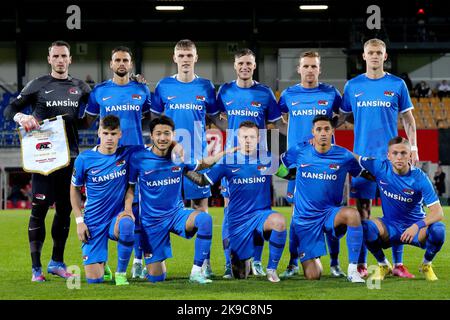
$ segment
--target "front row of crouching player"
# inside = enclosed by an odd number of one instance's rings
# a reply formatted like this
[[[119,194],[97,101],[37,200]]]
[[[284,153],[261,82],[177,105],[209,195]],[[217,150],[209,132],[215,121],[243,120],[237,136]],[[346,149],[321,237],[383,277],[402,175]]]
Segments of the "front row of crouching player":
[[[374,255],[379,264],[379,268],[372,277],[381,280],[387,275],[393,272],[382,250],[397,244],[408,244],[425,249],[424,258],[419,270],[427,280],[433,281],[438,280],[432,269],[431,263],[435,256],[440,250],[445,240],[445,226],[441,221],[443,217],[443,210],[432,184],[426,174],[421,170],[409,164],[411,156],[411,146],[407,139],[396,137],[389,141],[388,159],[381,160],[355,155],[362,167],[369,171],[375,178],[381,194],[383,217],[371,220],[363,221],[365,243],[370,252]],[[423,203],[429,208],[430,212],[427,216],[423,209]]]
[[[260,148],[258,127],[251,120],[240,123],[237,140],[240,146],[203,159],[195,164],[183,163],[182,151],[173,156],[175,128],[173,121],[165,116],[153,119],[150,125],[152,145],[145,147],[131,147],[117,146],[121,133],[119,119],[111,114],[101,120],[99,130],[100,145],[81,154],[76,160],[71,189],[71,200],[77,224],[78,237],[82,242],[83,261],[88,283],[97,283],[112,279],[112,274],[107,264],[107,238],[118,241],[118,263],[115,275],[116,285],[128,285],[126,272],[134,241],[134,219],[132,208],[135,186],[138,185],[140,201],[140,217],[143,230],[143,247],[148,273],[146,277],[151,282],[165,281],[166,275],[165,259],[172,257],[170,232],[190,240],[196,233],[193,267],[189,278],[190,282],[203,284],[213,282],[202,267],[204,260],[209,259],[212,235],[212,219],[208,213],[185,208],[181,196],[183,175],[200,186],[212,185],[223,178],[227,180],[229,188],[229,236],[233,277],[239,279],[248,278],[255,237],[269,241],[269,261],[267,267],[267,277],[270,282],[280,282],[276,271],[284,249],[287,234],[285,217],[271,209],[271,179],[273,174],[286,179],[295,180],[293,231],[299,239],[298,252],[306,279],[319,280],[323,271],[319,257],[326,254],[325,235],[339,240],[346,232],[349,261],[347,279],[354,284],[366,282],[356,268],[363,241],[377,260],[380,268],[370,277],[381,280],[392,271],[381,249],[397,244],[408,243],[426,250],[420,270],[427,280],[437,280],[430,263],[443,244],[445,236],[445,227],[442,221],[443,211],[429,179],[423,172],[409,163],[411,152],[409,142],[398,136],[389,142],[388,158],[384,160],[362,157],[331,143],[334,130],[331,120],[325,116],[316,116],[313,121],[313,143],[305,142],[291,148],[279,158]],[[347,173],[377,181],[382,199],[383,218],[361,221],[357,209],[341,206],[344,185]],[[83,216],[81,210],[81,190],[82,185],[86,188],[87,198]],[[431,210],[427,216],[422,208],[423,201]],[[209,168],[205,173],[197,172]]]

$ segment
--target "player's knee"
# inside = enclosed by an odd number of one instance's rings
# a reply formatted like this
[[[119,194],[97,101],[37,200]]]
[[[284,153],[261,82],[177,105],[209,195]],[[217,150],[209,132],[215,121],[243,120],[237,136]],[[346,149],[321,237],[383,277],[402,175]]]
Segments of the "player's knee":
[[[363,220],[362,222],[364,242],[373,242],[379,239],[379,231],[377,226],[373,221],[369,220]]]
[[[428,227],[428,240],[436,244],[443,244],[445,240],[445,233],[446,235],[445,226],[442,222],[435,222]]]
[[[72,209],[70,202],[62,202],[64,203],[59,202],[55,204],[56,211],[55,209],[56,214],[60,216],[61,217],[68,217],[70,220],[70,216]]]
[[[134,242],[134,229],[135,227],[134,222],[131,217],[125,216],[120,219],[119,224],[119,239],[128,243],[131,242],[135,243]]]
[[[273,214],[269,216],[270,229],[282,232],[280,231],[285,231],[286,229],[286,222],[284,217],[280,214]]]
[[[166,272],[165,272],[160,275],[154,275],[148,274],[147,273],[146,278],[148,281],[153,283],[160,282],[164,281],[166,278]]]
[[[356,209],[348,207],[346,207],[341,209],[339,213],[336,217],[335,219],[338,221],[339,225],[346,224],[344,225],[351,226],[357,226],[361,224],[361,218],[359,213]]]
[[[40,197],[36,197],[36,195],[34,195],[32,201],[32,214],[36,217],[38,217],[46,214],[48,210],[49,206],[49,204],[47,200]],[[37,214],[33,214],[34,211]]]
[[[361,218],[359,212],[355,209],[351,208],[347,208],[346,212],[346,216],[347,224],[348,225],[356,226],[361,224]]]
[[[200,212],[195,218],[194,224],[200,234],[212,235],[212,218],[208,213],[204,212]]]
[[[37,201],[33,201],[31,213],[31,219],[29,220],[40,221],[44,221],[45,218],[48,211],[49,206],[46,200],[39,200]]]
[[[321,274],[321,270],[318,268],[307,268],[309,269],[305,270],[304,275],[307,280],[320,280]]]

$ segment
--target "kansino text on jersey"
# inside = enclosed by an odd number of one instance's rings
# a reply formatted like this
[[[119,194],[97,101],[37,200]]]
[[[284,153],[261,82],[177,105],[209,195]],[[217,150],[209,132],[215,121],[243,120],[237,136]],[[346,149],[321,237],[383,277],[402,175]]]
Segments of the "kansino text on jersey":
[[[127,172],[126,169],[124,169],[120,171],[115,171],[106,175],[101,176],[97,177],[92,177],[92,182],[96,183],[97,182],[102,182],[107,181],[124,176]]]
[[[253,117],[257,117],[259,116],[259,112],[258,111],[244,110],[232,109],[234,110],[230,110],[227,112],[228,116],[244,116]]]
[[[152,187],[165,186],[173,184],[177,184],[181,182],[181,178],[179,177],[175,178],[169,178],[161,180],[157,180],[149,181],[146,182],[147,186]]]
[[[262,183],[266,182],[266,177],[251,177],[249,178],[233,178],[232,182],[234,183],[232,184],[247,184]]]
[[[49,101],[46,101],[46,107],[78,107],[78,101],[73,101],[69,99],[65,100]]]
[[[383,194],[388,197],[395,200],[399,200],[399,201],[408,203],[413,202],[413,200],[412,198],[408,198],[398,194],[395,194],[391,192],[387,191],[384,189],[382,189]]]
[[[106,106],[105,108],[106,112],[123,111],[138,111],[140,110],[140,106],[138,105],[134,105],[126,104],[124,105],[118,105]]]
[[[391,107],[391,102],[387,101],[375,100],[371,101],[357,101],[357,107]]]
[[[200,105],[188,103],[186,104],[169,104],[169,109],[175,109],[192,110],[196,110],[200,111],[203,110],[203,105]]]
[[[335,174],[317,173],[306,172],[302,172],[301,175],[302,178],[314,179],[325,180],[337,180],[337,175]]]
[[[300,116],[309,115],[307,116],[314,115],[325,115],[327,114],[327,110],[325,109],[307,109],[303,110],[293,110],[292,112],[292,116]]]

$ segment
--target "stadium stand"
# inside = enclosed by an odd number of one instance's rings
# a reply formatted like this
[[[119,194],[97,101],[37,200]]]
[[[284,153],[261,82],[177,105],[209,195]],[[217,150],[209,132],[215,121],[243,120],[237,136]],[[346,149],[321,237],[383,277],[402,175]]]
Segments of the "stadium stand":
[[[19,141],[19,137],[15,131],[16,125],[14,121],[5,121],[3,116],[3,112],[6,107],[9,103],[11,99],[12,99],[18,95],[18,93],[14,93],[4,92],[1,99],[0,104],[0,147],[16,147],[20,146]]]
[[[415,108],[413,112],[416,121],[417,129],[440,129],[449,128],[450,124],[450,98],[443,98],[442,101],[436,97],[426,98],[422,98],[419,100],[413,96],[412,101]],[[402,124],[399,119],[399,128],[402,128]]]

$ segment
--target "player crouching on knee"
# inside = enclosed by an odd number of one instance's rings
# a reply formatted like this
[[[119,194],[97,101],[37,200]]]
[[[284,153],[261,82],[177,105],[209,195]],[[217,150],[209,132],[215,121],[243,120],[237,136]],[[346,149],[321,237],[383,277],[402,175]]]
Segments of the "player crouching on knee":
[[[295,233],[298,239],[298,252],[306,279],[315,280],[320,279],[323,270],[319,257],[326,255],[325,234],[333,239],[339,239],[347,232],[347,242],[349,261],[347,279],[354,283],[365,283],[357,271],[357,263],[363,239],[363,230],[358,212],[355,208],[341,206],[344,186],[347,173],[356,176],[364,174],[360,166],[350,151],[331,143],[334,130],[332,121],[328,116],[318,115],[313,120],[313,146],[306,141],[288,149],[286,153],[281,155],[281,164],[276,176],[290,180],[295,179],[294,208],[291,231]]]
[[[395,137],[388,142],[388,159],[382,160],[354,155],[359,161],[362,167],[375,176],[380,192],[383,214],[381,218],[363,221],[365,243],[370,252],[374,255],[378,263],[378,269],[370,278],[374,280],[382,280],[391,272],[386,258],[382,250],[397,244],[409,244],[426,250],[420,270],[428,281],[434,281],[438,279],[434,273],[430,263],[442,247],[445,239],[445,226],[441,221],[443,217],[443,210],[440,204],[439,199],[428,176],[420,169],[410,164],[411,156],[411,145],[407,139],[400,137]],[[426,215],[423,209],[423,203],[429,208],[430,212]]]
[[[166,259],[172,257],[171,253],[170,236],[171,232],[190,240],[196,233],[194,256],[194,261],[189,278],[190,282],[202,284],[213,282],[205,276],[202,271],[202,266],[205,259],[209,256],[212,236],[212,217],[205,212],[197,211],[190,209],[183,209],[177,213],[177,216],[160,224],[159,230],[153,233],[147,228],[145,232],[143,249],[144,253],[145,262],[148,272],[146,279],[152,283],[162,282],[166,279],[167,271],[165,263]],[[154,245],[159,242],[161,245]],[[152,237],[153,241],[148,238]],[[149,249],[153,246],[154,249]]]
[[[213,165],[223,156],[224,152],[214,156],[202,159],[194,163],[189,163],[190,159],[185,163],[175,157],[172,157],[172,148],[175,135],[175,126],[173,120],[165,115],[152,120],[150,124],[150,133],[153,144],[134,153],[131,158],[129,186],[125,203],[125,209],[131,210],[136,182],[139,183],[140,211],[140,220],[142,229],[144,257],[148,270],[147,278],[151,283],[164,281],[166,277],[166,271],[165,260],[172,257],[170,232],[187,239],[191,239],[196,233],[194,259],[189,281],[202,284],[213,282],[202,271],[202,266],[205,260],[209,258],[212,238],[212,218],[206,212],[184,208],[182,193],[183,177],[187,172],[206,169]]]
[[[286,223],[284,217],[271,209],[271,184],[272,174],[276,171],[278,159],[274,159],[270,153],[262,148],[258,150],[258,144],[260,137],[258,128],[255,122],[249,121],[244,121],[239,124],[238,135],[239,151],[222,159],[207,172],[202,174],[191,171],[185,175],[198,185],[212,185],[223,178],[227,181],[230,196],[227,211],[230,251],[232,255],[232,272],[235,278],[240,279],[246,278],[250,271],[250,258],[254,256],[255,250],[255,239],[263,239],[269,242],[269,261],[267,266],[266,275],[270,282],[280,282],[276,270],[286,242]]]
[[[262,229],[256,227],[255,231],[250,230],[253,234],[253,238],[258,236],[262,239],[269,241],[269,259],[266,271],[268,280],[275,283],[281,281],[276,271],[280,259],[285,245],[287,235],[285,218],[280,213],[272,211],[272,212],[266,214],[266,218],[263,218],[262,231],[262,237],[258,231]],[[248,242],[239,240],[236,236],[231,239],[231,244],[236,243],[231,251],[231,267],[233,278],[238,279],[247,279],[247,278],[251,271],[252,256],[252,249],[255,250],[255,246],[251,247]],[[246,255],[251,255],[246,258],[242,259]],[[246,251],[242,249],[247,247]]]
[[[118,147],[118,142],[122,135],[119,118],[113,115],[108,115],[101,120],[98,132],[100,144],[92,149],[85,151],[78,156],[75,162],[70,193],[71,202],[77,225],[77,233],[82,245],[83,262],[88,283],[99,283],[112,278],[109,267],[105,264],[108,258],[108,238],[117,242],[118,260],[115,278],[116,285],[128,285],[126,272],[134,243],[134,217],[131,210],[124,210],[124,200],[126,196],[126,186],[128,182],[129,164],[130,155],[140,147],[124,146]],[[84,184],[86,191],[90,200],[85,203],[84,216],[81,210],[81,188]]]

